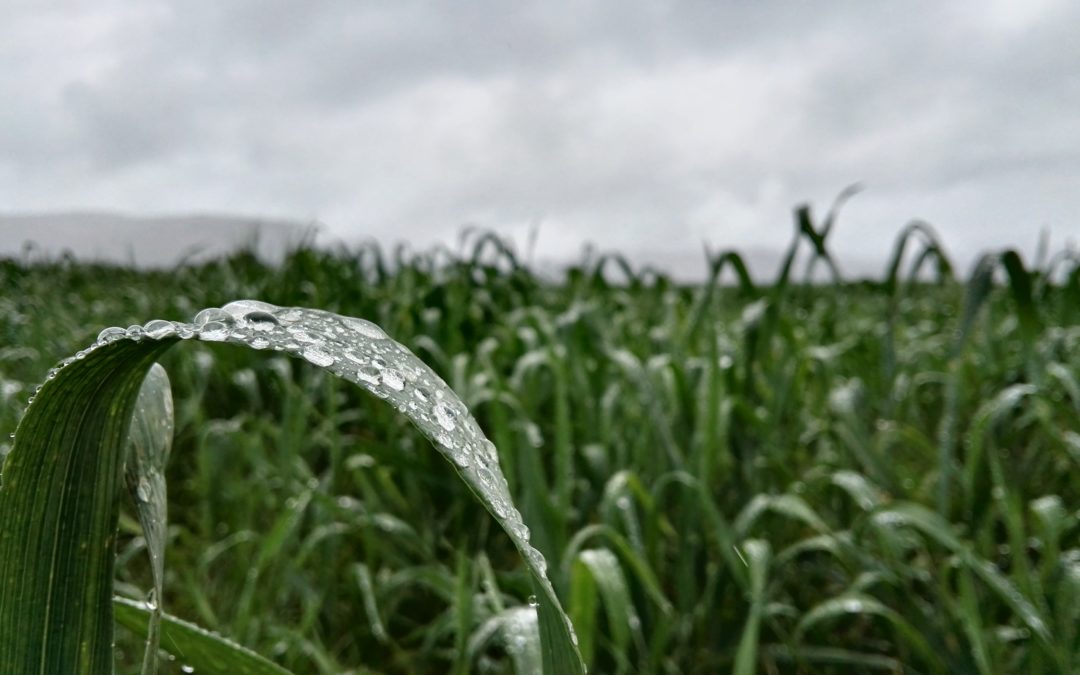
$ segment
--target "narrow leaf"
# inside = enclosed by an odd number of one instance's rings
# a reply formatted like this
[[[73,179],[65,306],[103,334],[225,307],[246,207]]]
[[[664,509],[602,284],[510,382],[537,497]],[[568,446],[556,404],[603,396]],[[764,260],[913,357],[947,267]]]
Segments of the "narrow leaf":
[[[150,563],[153,586],[147,602],[150,612],[142,673],[152,675],[156,672],[159,629],[163,608],[164,560],[166,547],[167,501],[165,470],[172,444],[174,427],[173,404],[168,374],[160,364],[154,364],[143,382],[138,397],[129,437],[129,450],[125,474],[128,491],[134,502],[137,517],[142,528]]]

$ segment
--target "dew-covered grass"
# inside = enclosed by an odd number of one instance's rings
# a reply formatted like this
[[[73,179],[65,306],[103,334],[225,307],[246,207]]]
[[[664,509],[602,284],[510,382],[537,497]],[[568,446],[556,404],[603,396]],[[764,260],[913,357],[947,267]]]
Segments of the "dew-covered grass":
[[[510,493],[574,626],[591,673],[821,672],[1067,672],[1080,668],[1080,275],[1067,255],[1037,265],[995,254],[974,270],[954,273],[926,229],[905,230],[906,253],[872,282],[803,285],[804,259],[792,257],[774,284],[754,284],[737,255],[714,255],[710,283],[685,286],[611,256],[586,261],[555,282],[525,269],[504,242],[475,234],[463,251],[296,250],[277,268],[247,255],[152,273],[52,259],[0,261],[0,449],[34,388],[58,359],[90,345],[103,327],[141,323],[152,317],[191,323],[197,311],[243,297],[367,318],[371,341],[379,328],[410,349],[456,392],[498,452]],[[514,543],[425,438],[460,422],[466,411],[428,407],[430,429],[418,429],[405,417],[324,370],[326,353],[299,340],[293,357],[204,342],[165,354],[175,405],[175,436],[167,470],[169,515],[162,601],[169,613],[235,640],[294,672],[465,673],[525,672],[536,662],[535,643],[522,620],[534,587]],[[120,595],[143,599],[154,584],[135,508],[122,514],[115,587]],[[801,242],[829,270],[826,230],[800,211]],[[119,671],[139,672],[143,641],[118,628]],[[354,371],[359,384],[376,377],[391,400],[398,390],[368,354]]]

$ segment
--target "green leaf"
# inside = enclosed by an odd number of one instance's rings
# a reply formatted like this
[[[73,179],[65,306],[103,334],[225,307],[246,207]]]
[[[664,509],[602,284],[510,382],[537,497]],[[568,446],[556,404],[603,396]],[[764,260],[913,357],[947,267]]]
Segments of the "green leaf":
[[[582,651],[591,654],[598,638],[594,633],[596,624],[595,613],[597,596],[602,599],[606,613],[613,649],[620,654],[628,653],[632,629],[640,624],[626,578],[616,555],[606,548],[595,548],[580,551],[572,567],[571,578],[572,595],[579,600],[580,606],[575,608],[575,619],[580,614],[590,628],[589,635],[582,635],[582,643],[590,645]]]
[[[123,452],[139,387],[151,365],[175,340],[156,342],[121,341],[83,354],[46,381],[21,421],[4,467],[0,506],[0,673],[110,673],[113,667],[112,639],[113,631],[112,603],[114,550],[122,476]]]
[[[496,452],[457,395],[428,366],[370,322],[318,310],[279,307],[255,301],[239,301],[198,313],[193,324],[153,321],[143,329],[105,329],[94,346],[68,362],[47,381],[24,416],[4,468],[0,506],[0,672],[104,673],[112,670],[112,579],[123,449],[139,388],[149,368],[165,350],[184,339],[232,343],[259,350],[269,348],[302,358],[368,390],[408,417],[434,444],[509,536],[523,556],[539,600],[541,647],[545,673],[583,673],[583,665],[572,638],[572,627],[547,576],[545,558],[529,542],[529,533],[511,499]]]
[[[165,369],[159,364],[154,364],[144,380],[139,393],[129,436],[129,450],[125,474],[128,491],[134,502],[137,517],[142,528],[150,563],[153,585],[148,601],[150,611],[142,675],[152,675],[156,672],[159,629],[163,607],[164,562],[166,545],[167,503],[165,471],[172,445],[174,428],[173,404],[169,379]]]
[[[181,663],[194,669],[195,673],[227,673],[231,675],[290,675],[290,672],[246,648],[188,622],[164,613],[162,617],[161,628],[163,648]],[[116,621],[138,635],[148,638],[147,625],[154,614],[142,603],[118,597],[113,600]]]
[[[936,672],[945,672],[945,666],[926,640],[917,630],[898,613],[874,598],[863,594],[850,592],[821,603],[807,612],[796,627],[795,637],[798,641],[808,630],[820,623],[847,615],[870,615],[883,617],[895,627],[902,638],[929,663],[933,665]]]
[[[757,671],[760,624],[765,602],[765,588],[771,556],[771,548],[768,542],[761,540],[748,540],[743,544],[742,551],[749,567],[750,579],[751,608],[737,650],[734,671],[735,675],[751,675]]]
[[[541,659],[542,627],[538,634],[538,609],[528,606],[510,608],[500,612],[483,623],[470,638],[468,648],[470,660],[475,660],[482,648],[496,636],[500,639],[506,652],[510,655],[516,675],[538,675],[543,672],[548,674],[549,662]]]

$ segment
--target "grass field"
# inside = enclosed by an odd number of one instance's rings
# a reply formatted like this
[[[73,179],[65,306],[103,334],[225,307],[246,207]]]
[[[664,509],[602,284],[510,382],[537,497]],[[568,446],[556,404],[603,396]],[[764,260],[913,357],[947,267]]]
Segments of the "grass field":
[[[1080,673],[1080,266],[1065,255],[1027,266],[1012,253],[987,257],[974,271],[955,274],[929,232],[915,227],[900,234],[896,261],[875,282],[802,284],[809,260],[829,274],[828,226],[816,228],[802,211],[789,263],[773,284],[754,285],[737,255],[715,255],[711,281],[688,287],[610,256],[578,265],[558,284],[535,275],[495,237],[473,234],[460,252],[360,249],[334,252],[298,248],[277,268],[245,255],[152,273],[62,260],[0,261],[0,450],[49,366],[91,343],[102,328],[159,318],[189,320],[197,310],[244,297],[372,319],[426,362],[459,394],[497,448],[509,485],[580,639],[581,651],[592,673],[863,673]],[[392,408],[300,360],[223,345],[191,344],[164,357],[176,400],[176,437],[168,472],[170,520],[164,605],[168,612],[230,637],[298,673],[500,673],[514,670],[513,616],[531,593],[524,567],[510,541],[417,430]],[[142,599],[151,582],[140,529],[129,508],[121,518],[116,593]],[[138,672],[142,641],[121,629],[116,637],[120,672]],[[162,662],[163,672],[179,672],[179,662]]]

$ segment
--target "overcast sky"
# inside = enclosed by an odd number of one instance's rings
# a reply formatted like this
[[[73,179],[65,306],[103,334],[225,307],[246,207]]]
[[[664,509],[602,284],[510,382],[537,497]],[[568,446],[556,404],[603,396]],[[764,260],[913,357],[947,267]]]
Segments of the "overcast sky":
[[[1016,245],[1031,253],[1043,228],[1057,247],[1080,235],[1080,4],[1063,1],[752,3],[630,1],[608,2],[288,2],[277,0],[158,2],[0,2],[0,214],[103,209],[139,214],[231,213],[321,223],[328,238],[407,240],[420,248],[437,239],[452,241],[465,223],[496,229],[524,244],[529,228],[538,227],[538,258],[576,257],[584,240],[670,265],[699,260],[701,247],[777,250],[792,237],[791,207],[807,200],[821,213],[843,187],[858,181],[868,188],[848,204],[832,245],[849,269],[880,269],[898,229],[915,216],[935,224],[953,255],[965,262],[978,250]]]

